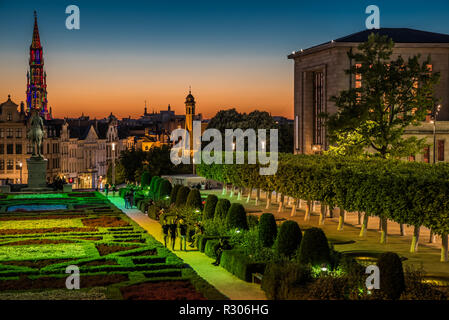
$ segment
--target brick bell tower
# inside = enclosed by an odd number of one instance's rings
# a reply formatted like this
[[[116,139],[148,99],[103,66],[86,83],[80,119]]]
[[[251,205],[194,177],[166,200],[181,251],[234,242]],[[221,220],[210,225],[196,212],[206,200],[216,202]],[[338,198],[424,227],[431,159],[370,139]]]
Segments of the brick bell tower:
[[[196,103],[194,98],[192,94],[191,93],[191,88],[189,88],[189,93],[186,98],[185,103],[186,110],[185,123],[185,128],[189,133],[190,137],[190,147],[191,153],[193,150],[193,121],[195,114],[195,105]]]
[[[43,118],[47,120],[51,120],[51,114],[49,114],[48,109],[46,74],[44,70],[44,66],[43,49],[41,45],[37,21],[37,15],[35,10],[34,12],[34,27],[31,46],[30,45],[29,68],[30,68],[27,74],[27,89],[26,93],[27,97],[27,112],[29,116],[32,109],[36,109]]]

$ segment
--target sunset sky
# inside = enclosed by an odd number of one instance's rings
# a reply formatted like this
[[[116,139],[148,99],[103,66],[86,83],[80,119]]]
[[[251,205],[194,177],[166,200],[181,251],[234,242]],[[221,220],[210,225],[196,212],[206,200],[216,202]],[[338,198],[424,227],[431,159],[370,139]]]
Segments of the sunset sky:
[[[169,103],[177,113],[184,114],[184,100],[190,84],[197,103],[197,111],[210,118],[219,110],[233,107],[242,112],[249,112],[255,109],[270,111],[273,115],[293,116],[293,61],[286,59],[289,53],[363,30],[365,26],[365,8],[371,4],[379,5],[381,13],[381,27],[406,27],[449,34],[449,1],[304,1],[186,1],[37,1],[0,1],[0,102],[4,102],[10,93],[14,102],[25,101],[26,73],[34,20],[32,10],[37,10],[40,35],[43,47],[48,88],[48,100],[55,117],[77,117],[83,113],[92,117],[102,118],[112,112],[119,117],[136,117],[142,114],[145,100],[149,101],[149,111],[165,109]],[[65,7],[71,4],[79,5],[81,13],[81,30],[70,30],[65,29]]]

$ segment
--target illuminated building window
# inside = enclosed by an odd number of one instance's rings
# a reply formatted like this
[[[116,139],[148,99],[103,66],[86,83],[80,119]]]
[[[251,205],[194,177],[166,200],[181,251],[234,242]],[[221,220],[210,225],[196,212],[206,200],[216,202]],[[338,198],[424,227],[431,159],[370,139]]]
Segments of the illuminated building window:
[[[314,137],[313,141],[315,145],[320,145],[324,144],[324,129],[323,120],[320,115],[325,112],[324,105],[324,79],[323,72],[314,72],[314,83],[313,87],[314,99],[313,103],[314,107]]]
[[[13,170],[14,168],[14,161],[12,159],[8,159],[10,160],[7,160],[7,170]]]

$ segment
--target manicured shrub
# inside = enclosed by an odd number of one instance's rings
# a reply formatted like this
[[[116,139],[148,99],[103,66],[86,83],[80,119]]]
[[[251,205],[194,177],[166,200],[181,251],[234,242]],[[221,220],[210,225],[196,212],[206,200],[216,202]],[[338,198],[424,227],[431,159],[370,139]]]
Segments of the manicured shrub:
[[[195,189],[191,189],[188,195],[186,203],[187,206],[196,209],[201,210],[202,208],[202,202],[201,195],[199,190],[194,188]]]
[[[141,187],[144,188],[150,185],[151,180],[151,176],[149,172],[148,171],[144,171],[141,177]]]
[[[157,198],[160,200],[164,200],[165,197],[170,196],[172,188],[172,186],[171,184],[168,180],[164,179],[163,178],[159,186],[158,194]]]
[[[263,263],[256,263],[242,252],[238,250],[224,250],[221,257],[220,262],[220,266],[236,276],[240,279],[248,282],[252,282],[252,273],[264,273],[265,267],[266,265]]]
[[[304,231],[304,236],[301,242],[299,253],[299,261],[305,264],[309,263],[313,265],[330,264],[330,252],[328,242],[326,237],[323,231],[319,228],[311,228]]]
[[[170,196],[170,204],[174,204],[176,202],[176,198],[179,190],[182,186],[182,185],[177,184],[173,186]]]
[[[233,203],[229,209],[227,214],[226,217],[226,223],[228,227],[228,228],[233,229],[235,228],[244,230],[248,230],[248,226],[245,208],[241,204],[237,203]]]
[[[277,248],[278,254],[289,257],[293,255],[300,245],[301,244],[302,236],[301,230],[296,222],[291,220],[287,220],[281,225],[278,237]]]
[[[207,199],[206,200],[203,212],[203,220],[212,219],[213,219],[215,211],[216,206],[218,201],[218,197],[215,195],[208,195]]]
[[[215,208],[214,219],[218,219],[222,220],[226,218],[227,213],[231,205],[230,201],[227,199],[219,199]]]
[[[182,186],[178,191],[175,203],[176,206],[182,206],[186,205],[188,194],[189,196],[190,188],[186,186]]]
[[[261,242],[264,247],[270,247],[273,245],[277,235],[277,225],[274,217],[273,214],[269,213],[265,213],[261,215],[259,223],[259,238]]]
[[[376,265],[379,267],[380,273],[380,288],[381,292],[385,295],[387,299],[391,299],[394,300],[399,299],[405,288],[405,284],[403,268],[401,259],[396,253],[390,252],[385,252],[380,255]]]

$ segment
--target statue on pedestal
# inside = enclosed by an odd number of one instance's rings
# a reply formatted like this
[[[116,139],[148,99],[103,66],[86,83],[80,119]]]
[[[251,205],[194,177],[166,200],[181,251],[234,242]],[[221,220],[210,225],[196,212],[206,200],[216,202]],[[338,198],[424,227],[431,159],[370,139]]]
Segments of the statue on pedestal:
[[[34,109],[32,111],[32,115],[30,119],[30,128],[27,134],[27,137],[33,146],[33,150],[32,157],[35,158],[44,159],[41,152],[41,148],[45,132],[44,124],[38,110]]]

